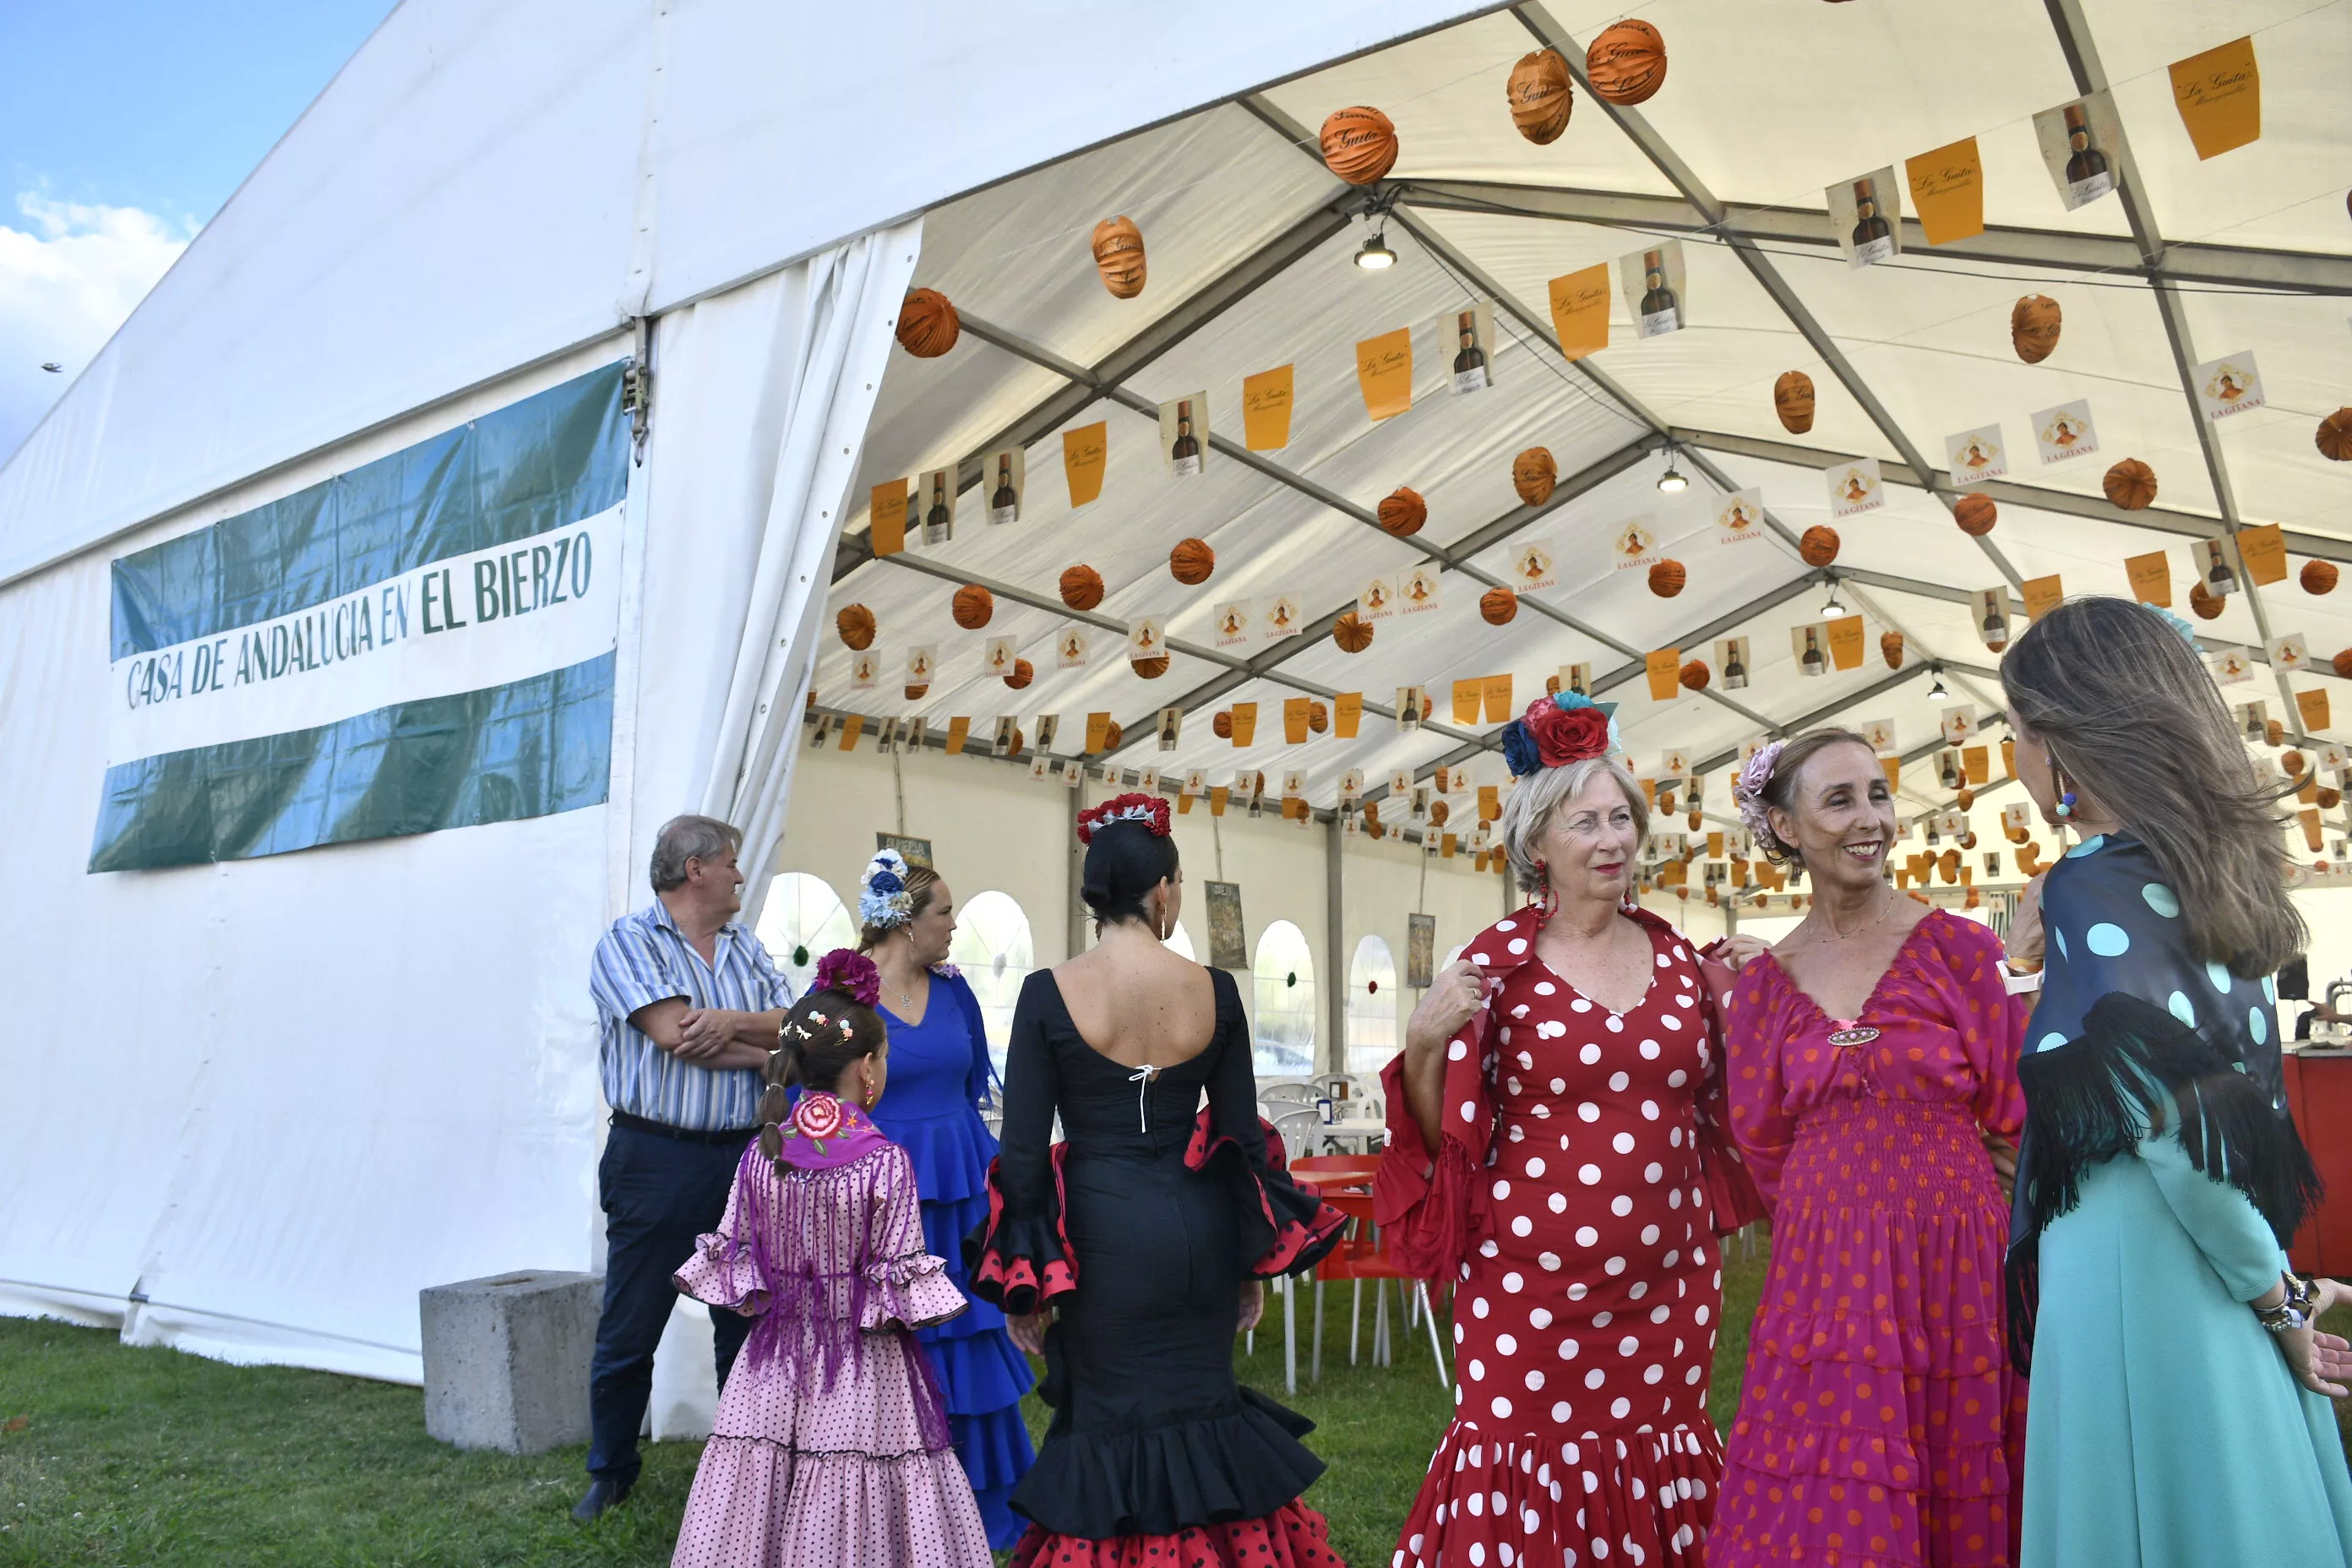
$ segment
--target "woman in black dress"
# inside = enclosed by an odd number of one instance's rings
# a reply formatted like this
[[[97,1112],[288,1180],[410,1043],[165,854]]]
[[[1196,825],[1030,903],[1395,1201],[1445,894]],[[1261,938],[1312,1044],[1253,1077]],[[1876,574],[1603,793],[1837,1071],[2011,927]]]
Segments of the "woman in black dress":
[[[1324,1467],[1298,1440],[1313,1424],[1235,1382],[1232,1339],[1262,1311],[1261,1279],[1309,1268],[1336,1242],[1344,1216],[1290,1183],[1256,1113],[1251,1031],[1231,976],[1184,961],[1162,945],[1176,921],[1181,883],[1164,798],[1130,794],[1081,815],[1086,899],[1098,923],[1094,949],[1025,983],[1013,1022],[1001,1154],[991,1170],[991,1217],[971,1240],[972,1292],[1003,1306],[1015,1342],[1047,1360],[1042,1394],[1055,1413],[1034,1467],[1014,1489],[1011,1505],[1033,1522],[1013,1556],[1013,1568],[1121,1568],[1135,1563],[1206,1568],[1338,1568],[1322,1516],[1298,1500]],[[1066,1142],[1048,1145],[1057,1110]]]

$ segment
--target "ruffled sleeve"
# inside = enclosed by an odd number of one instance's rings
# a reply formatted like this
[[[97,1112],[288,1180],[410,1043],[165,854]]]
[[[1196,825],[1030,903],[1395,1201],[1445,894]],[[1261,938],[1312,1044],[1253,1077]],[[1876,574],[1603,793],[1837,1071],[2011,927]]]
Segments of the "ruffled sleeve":
[[[1373,1214],[1403,1267],[1415,1277],[1432,1280],[1452,1278],[1468,1254],[1472,1235],[1484,1219],[1487,1185],[1475,1178],[1486,1149],[1483,1138],[1475,1152],[1451,1129],[1456,1107],[1469,1126],[1491,1130],[1494,1110],[1481,1068],[1492,1001],[1490,997],[1450,1044],[1444,1083],[1448,1113],[1441,1124],[1440,1149],[1432,1154],[1412,1113],[1404,1080],[1405,1056],[1400,1052],[1382,1071],[1381,1083],[1387,1109],[1388,1143],[1373,1187]]]
[[[872,1332],[897,1323],[918,1329],[951,1319],[967,1310],[969,1302],[945,1275],[945,1259],[926,1251],[920,1219],[919,1200],[911,1162],[903,1149],[889,1144],[877,1157],[880,1163],[875,1184],[866,1258],[861,1267],[859,1327]]]
[[[1694,1100],[1694,1141],[1701,1185],[1709,1206],[1711,1229],[1719,1237],[1733,1234],[1751,1222],[1769,1217],[1769,1208],[1728,1127],[1727,1004],[1735,977],[1723,964],[1703,956],[1697,962],[1707,1038],[1713,1046],[1713,1060]]]
[[[1777,963],[1761,956],[1745,964],[1727,999],[1725,1022],[1726,1096],[1731,1130],[1745,1158],[1746,1167],[1768,1209],[1776,1203],[1780,1174],[1795,1139],[1796,1122],[1784,1107],[1786,1089],[1780,1050],[1785,1036],[1783,987],[1776,986]]]
[[[769,1296],[761,1279],[752,1241],[738,1226],[746,1182],[770,1180],[767,1163],[759,1157],[756,1143],[747,1148],[739,1164],[725,1210],[716,1231],[698,1236],[693,1254],[674,1272],[673,1282],[679,1292],[709,1305],[752,1317],[767,1310]]]
[[[1077,1264],[1063,1227],[1061,1148],[1049,1142],[1058,1093],[1058,1072],[1042,1021],[1041,984],[1052,984],[1050,974],[1040,973],[1024,984],[1011,1033],[1005,1090],[1005,1110],[1000,1152],[988,1169],[988,1219],[965,1240],[967,1272],[972,1292],[1013,1315],[1025,1315],[1077,1288]]]
[[[1257,1114],[1252,1044],[1244,1013],[1230,975],[1213,970],[1218,990],[1221,1037],[1213,1048],[1219,1052],[1207,1084],[1209,1104],[1199,1112],[1185,1157],[1188,1167],[1199,1173],[1223,1169],[1234,1188],[1242,1223],[1243,1273],[1260,1279],[1303,1271],[1316,1265],[1338,1243],[1347,1216],[1289,1177],[1282,1141]]]

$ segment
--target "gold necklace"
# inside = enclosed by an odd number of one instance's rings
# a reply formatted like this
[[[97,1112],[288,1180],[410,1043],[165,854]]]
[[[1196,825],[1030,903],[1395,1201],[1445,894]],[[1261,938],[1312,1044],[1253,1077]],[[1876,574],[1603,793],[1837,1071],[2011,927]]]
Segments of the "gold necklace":
[[[1851,931],[1838,931],[1835,926],[1834,917],[1824,905],[1821,907],[1825,921],[1833,934],[1826,941],[1846,941],[1881,924],[1890,915],[1895,903],[1893,890],[1882,883],[1885,895],[1882,901],[1882,909],[1877,916]]]

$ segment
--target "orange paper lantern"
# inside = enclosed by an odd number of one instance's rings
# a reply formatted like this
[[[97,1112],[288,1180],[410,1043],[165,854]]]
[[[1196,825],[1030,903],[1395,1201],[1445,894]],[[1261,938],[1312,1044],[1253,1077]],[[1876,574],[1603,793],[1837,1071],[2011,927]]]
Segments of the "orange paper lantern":
[[[1382,111],[1368,106],[1353,106],[1336,110],[1324,121],[1320,132],[1320,149],[1326,164],[1335,175],[1352,184],[1366,184],[1378,181],[1391,171],[1399,152],[1395,126]]]
[[[1961,785],[1957,792],[1956,800],[1958,807],[1964,811],[1971,806],[1975,798],[1973,789],[1966,785]]]
[[[1217,739],[1230,741],[1234,731],[1234,718],[1229,709],[1215,712],[1212,721],[1212,731]]]
[[[1189,538],[1180,542],[1171,552],[1170,563],[1171,574],[1181,584],[1196,585],[1208,580],[1214,569],[1215,556],[1213,550],[1204,542],[1196,538]]]
[[[2103,489],[2112,504],[2124,510],[2143,510],[2152,503],[2158,492],[2157,479],[2149,466],[2137,458],[2125,458],[2113,466],[2103,478]]]
[[[2288,750],[2282,754],[2280,761],[2284,772],[2291,777],[2301,776],[2307,764],[2306,760],[2299,751]]]
[[[1682,592],[1686,583],[1686,570],[1681,563],[1670,559],[1658,562],[1650,568],[1648,581],[1651,591],[1660,597],[1671,598]]]
[[[991,591],[978,584],[967,584],[956,590],[951,605],[953,618],[960,626],[967,630],[977,630],[987,626],[992,616],[993,602]]]
[[[1622,107],[1643,103],[1656,92],[1665,78],[1668,58],[1659,30],[1644,21],[1630,18],[1601,31],[1588,48],[1587,77],[1596,95]]]
[[[877,631],[877,620],[872,611],[861,604],[852,604],[844,607],[836,616],[837,632],[845,645],[853,650],[861,651],[872,646]]]
[[[2352,648],[2346,648],[2336,655],[2331,661],[2331,667],[2340,678],[2352,679]]]
[[[1104,585],[1100,574],[1089,565],[1080,564],[1067,569],[1059,577],[1059,594],[1065,604],[1074,610],[1083,612],[1092,610],[1102,601]]]
[[[1906,646],[1905,635],[1901,631],[1888,630],[1882,632],[1880,642],[1882,656],[1890,669],[1900,669],[1904,659]]]
[[[2210,594],[2200,581],[2191,585],[2189,602],[2192,610],[2200,619],[2214,619],[2221,616],[2225,606],[2223,597]]]
[[[1813,426],[1815,415],[1815,388],[1811,377],[1802,371],[1791,370],[1782,374],[1775,383],[1773,397],[1776,415],[1787,431],[1798,435],[1807,434]]]
[[[1518,606],[1517,595],[1508,586],[1497,585],[1487,590],[1480,598],[1480,613],[1488,624],[1500,626],[1511,621],[1516,616]]]
[[[1827,525],[1813,525],[1806,530],[1800,542],[1800,556],[1809,566],[1822,567],[1831,564],[1837,557],[1841,544],[1840,535]]]
[[[1156,679],[1164,675],[1170,668],[1171,660],[1166,655],[1131,661],[1135,673],[1145,679]]]
[[[2333,591],[2338,583],[2339,572],[2336,564],[2327,561],[2313,560],[2305,563],[2299,574],[2300,584],[2306,593],[2324,595]]]
[[[1359,653],[1371,645],[1375,631],[1373,625],[1361,619],[1352,609],[1339,616],[1334,624],[1332,631],[1333,639],[1342,651],[1350,654]]]
[[[2341,407],[2326,416],[2319,422],[2315,434],[2315,444],[2324,456],[2334,461],[2352,460],[2352,407]]]
[[[1450,815],[1450,807],[1447,802],[1442,799],[1432,801],[1429,810],[1430,821],[1433,826],[1442,827],[1446,822]]]
[[[1507,85],[1507,97],[1515,127],[1528,141],[1538,145],[1549,145],[1565,131],[1572,111],[1573,97],[1570,69],[1564,58],[1556,50],[1547,47],[1522,56],[1511,71]]]
[[[1524,504],[1532,507],[1542,506],[1555,490],[1557,480],[1557,465],[1549,449],[1539,446],[1526,449],[1514,459],[1512,476],[1515,490]]]
[[[1378,504],[1377,516],[1380,526],[1393,537],[1404,537],[1417,532],[1425,523],[1427,516],[1426,503],[1419,494],[1409,488],[1400,487]]]
[[[1091,251],[1106,288],[1117,299],[1127,300],[1138,297],[1145,286],[1147,268],[1143,239],[1136,225],[1125,215],[1100,222],[1092,232]]]
[[[1997,504],[1988,496],[1975,491],[1960,495],[1954,506],[1954,519],[1962,531],[1972,537],[1980,537],[1990,532],[1996,524],[1998,512]]]
[[[904,687],[904,695],[906,700],[910,701],[922,700],[928,694],[929,683],[908,684]]]
[[[1328,705],[1320,700],[1313,700],[1309,704],[1307,725],[1311,732],[1319,734],[1328,731],[1330,722],[1330,712]]]
[[[2047,358],[2056,346],[2061,334],[2062,312],[2058,302],[2042,294],[2022,296],[2013,306],[2011,319],[2012,347],[2020,359],[2028,363],[2037,363]]]
[[[2284,737],[2284,721],[2273,719],[2266,721],[2265,733],[2265,743],[2275,746],[2283,744]]]
[[[1123,727],[1114,720],[1108,724],[1105,737],[1104,752],[1114,752],[1120,748],[1123,738]]]
[[[911,355],[922,358],[940,357],[951,350],[960,337],[960,319],[952,304],[941,293],[927,288],[911,290],[904,299],[896,331],[898,341]]]
[[[1694,692],[1704,690],[1710,683],[1711,670],[1704,660],[1695,658],[1684,663],[1679,671],[1678,679],[1683,687]]]
[[[1034,680],[1034,671],[1033,664],[1025,658],[1017,658],[1013,671],[1003,678],[1006,686],[1016,690],[1026,687]]]

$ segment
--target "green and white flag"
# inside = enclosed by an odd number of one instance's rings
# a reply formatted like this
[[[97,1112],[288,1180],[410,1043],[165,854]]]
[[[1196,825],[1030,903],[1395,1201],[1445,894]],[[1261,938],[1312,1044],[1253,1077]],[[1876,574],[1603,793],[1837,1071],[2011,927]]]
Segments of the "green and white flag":
[[[108,769],[89,868],[96,872],[182,866],[547,815],[606,800],[629,438],[617,364],[600,369],[292,495],[113,562]]]

